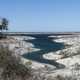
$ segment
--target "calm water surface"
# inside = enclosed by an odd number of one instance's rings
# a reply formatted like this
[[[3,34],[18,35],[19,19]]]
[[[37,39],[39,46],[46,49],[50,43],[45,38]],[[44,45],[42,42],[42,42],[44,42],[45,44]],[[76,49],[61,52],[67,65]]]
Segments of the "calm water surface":
[[[29,40],[26,42],[29,42],[33,44],[34,44],[35,48],[38,48],[42,50],[38,51],[37,51],[29,53],[23,55],[23,57],[29,59],[29,60],[33,60],[41,63],[44,63],[56,66],[58,68],[64,67],[64,65],[62,65],[53,60],[48,60],[43,58],[43,54],[45,54],[53,51],[54,52],[58,50],[60,50],[64,48],[64,44],[62,43],[58,43],[54,42],[51,38],[48,38],[49,35],[37,34],[36,35],[32,35],[30,36],[37,38],[33,40]]]

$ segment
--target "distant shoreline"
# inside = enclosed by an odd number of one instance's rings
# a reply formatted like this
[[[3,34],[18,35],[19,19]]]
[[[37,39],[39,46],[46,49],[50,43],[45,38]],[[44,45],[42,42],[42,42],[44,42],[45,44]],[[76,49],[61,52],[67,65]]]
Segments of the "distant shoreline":
[[[80,32],[3,32],[4,35],[11,36],[25,36],[38,35],[43,35],[41,34],[51,36],[52,35],[56,35],[54,36],[61,35],[79,35],[80,33]]]

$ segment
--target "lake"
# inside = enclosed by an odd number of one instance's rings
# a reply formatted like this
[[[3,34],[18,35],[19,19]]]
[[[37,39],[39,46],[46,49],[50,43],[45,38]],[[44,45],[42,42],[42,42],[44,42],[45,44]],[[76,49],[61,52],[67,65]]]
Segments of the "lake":
[[[60,64],[53,60],[48,60],[43,58],[43,54],[46,54],[50,52],[54,52],[58,50],[60,50],[64,48],[64,44],[63,43],[59,43],[52,41],[54,40],[48,37],[50,35],[46,34],[36,34],[32,35],[28,35],[33,37],[37,38],[33,40],[28,40],[26,41],[31,43],[34,44],[35,48],[38,48],[42,50],[38,51],[37,51],[29,53],[23,55],[23,57],[28,59],[31,60],[36,61],[42,63],[53,65],[57,67],[58,68],[64,67],[64,66]]]

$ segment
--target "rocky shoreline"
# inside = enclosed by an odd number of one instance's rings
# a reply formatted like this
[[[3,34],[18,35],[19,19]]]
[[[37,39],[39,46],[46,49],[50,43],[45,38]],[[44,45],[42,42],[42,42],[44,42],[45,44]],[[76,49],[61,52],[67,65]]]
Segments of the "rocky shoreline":
[[[73,36],[73,34],[71,38],[71,36],[64,37],[62,34],[62,36],[58,36],[60,37],[56,36],[57,37],[59,38],[54,40],[56,42],[60,42],[66,44],[64,45],[69,45],[71,46],[67,47],[64,49],[54,52],[47,53],[43,55],[43,58],[46,59],[50,60],[54,60],[59,63],[65,65],[65,68],[61,69],[56,69],[56,67],[51,65],[41,63],[33,61],[31,61],[22,57],[21,55],[22,55],[29,52],[35,51],[39,51],[41,49],[37,49],[33,47],[35,46],[31,43],[23,41],[25,40],[32,39],[36,39],[32,37],[20,37],[16,36],[18,37],[12,36],[14,37],[8,37],[7,40],[0,40],[0,44],[1,42],[5,47],[5,43],[9,48],[9,49],[14,51],[15,53],[16,54],[20,56],[21,56],[22,62],[25,66],[27,62],[28,63],[29,63],[31,69],[34,69],[32,70],[36,73],[34,74],[38,73],[40,75],[43,73],[46,77],[46,78],[50,76],[53,77],[57,76],[58,75],[69,76],[73,76],[73,74],[76,75],[77,72],[78,74],[80,74],[79,72],[78,73],[76,69],[76,74],[75,71],[74,73],[75,69],[76,65],[78,69],[80,65],[80,35]],[[79,71],[80,70],[79,68],[78,71]]]

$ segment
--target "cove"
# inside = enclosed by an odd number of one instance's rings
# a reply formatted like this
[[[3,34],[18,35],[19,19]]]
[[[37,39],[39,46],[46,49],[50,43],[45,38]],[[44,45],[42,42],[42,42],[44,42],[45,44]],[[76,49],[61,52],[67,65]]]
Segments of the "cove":
[[[47,37],[50,35],[44,34],[46,35],[42,34],[38,34],[34,35],[29,35],[36,38],[37,39],[32,40],[28,40],[26,41],[32,43],[35,47],[36,48],[42,49],[39,51],[31,52],[23,55],[23,57],[28,59],[31,60],[36,61],[42,63],[48,64],[56,66],[56,68],[61,68],[66,67],[64,65],[60,64],[53,60],[48,60],[43,58],[43,54],[49,53],[50,52],[54,52],[58,50],[60,50],[64,48],[64,44],[62,43],[58,43],[54,42],[51,38]]]

